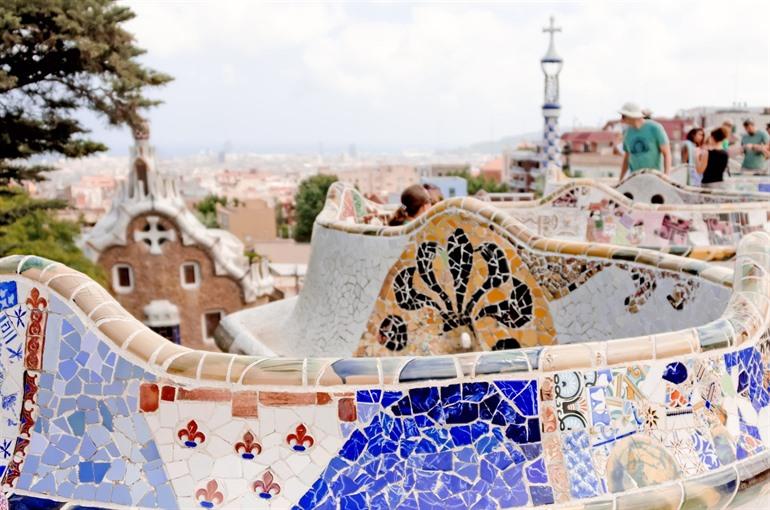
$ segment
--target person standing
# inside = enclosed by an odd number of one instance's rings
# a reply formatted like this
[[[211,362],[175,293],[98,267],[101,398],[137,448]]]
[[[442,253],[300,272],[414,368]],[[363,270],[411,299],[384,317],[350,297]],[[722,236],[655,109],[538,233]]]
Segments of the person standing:
[[[688,169],[688,184],[692,186],[701,186],[702,175],[697,172],[697,158],[705,139],[705,134],[703,128],[694,128],[690,129],[682,146],[681,159],[682,163],[686,164]]]
[[[623,123],[627,125],[623,140],[624,158],[621,169],[620,180],[624,178],[627,171],[633,172],[643,169],[651,169],[660,170],[662,161],[664,174],[668,175],[671,167],[671,151],[668,137],[663,127],[657,122],[645,119],[639,106],[634,103],[626,103],[619,112]]]
[[[726,137],[723,128],[717,128],[712,131],[706,146],[707,150],[700,153],[697,159],[697,172],[702,174],[702,178],[701,185],[705,188],[723,188],[724,174],[727,168],[729,158],[728,153],[723,147],[723,143]]]
[[[727,151],[732,146],[737,142],[737,138],[735,134],[735,126],[732,120],[727,119],[722,122],[721,129],[723,130],[725,137],[722,143],[722,148]]]
[[[770,150],[768,150],[768,143],[770,143],[770,136],[765,132],[757,130],[752,119],[746,119],[743,124],[746,133],[741,139],[741,143],[744,153],[744,158],[741,168],[748,170],[761,170],[765,169],[766,162],[770,155]]]

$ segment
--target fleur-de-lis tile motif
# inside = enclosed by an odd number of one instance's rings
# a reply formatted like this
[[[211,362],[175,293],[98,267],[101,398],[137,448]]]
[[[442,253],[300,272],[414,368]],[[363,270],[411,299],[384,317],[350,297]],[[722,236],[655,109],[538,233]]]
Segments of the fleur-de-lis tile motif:
[[[287,435],[286,440],[287,444],[295,451],[302,452],[312,447],[315,442],[314,438],[310,435],[308,433],[307,427],[303,424],[298,424],[294,433]]]
[[[260,479],[256,480],[252,485],[252,489],[260,498],[269,499],[281,493],[281,488],[279,484],[274,481],[274,475],[270,470],[266,470],[262,475]]]
[[[213,508],[223,503],[224,499],[224,496],[222,492],[218,490],[218,482],[212,479],[206,484],[205,488],[199,488],[195,493],[195,498],[202,508]]]
[[[185,427],[179,430],[178,431],[177,435],[179,439],[186,447],[193,448],[198,446],[206,440],[205,434],[198,429],[198,423],[194,420],[190,420]]]
[[[244,459],[250,460],[262,452],[262,445],[256,441],[254,434],[250,431],[246,431],[243,436],[243,440],[235,443],[234,448],[236,452]]]
[[[393,287],[396,303],[404,311],[416,311],[427,307],[437,311],[442,321],[442,330],[448,332],[464,326],[472,329],[475,322],[486,317],[494,318],[499,324],[509,328],[520,328],[533,319],[533,298],[528,286],[513,276],[504,251],[494,243],[485,242],[474,248],[462,228],[458,228],[448,237],[445,251],[434,241],[421,242],[418,247],[414,265],[401,270],[394,276]],[[398,315],[389,315],[382,322],[379,329],[381,343],[391,350],[401,350],[406,344],[406,322]],[[470,276],[474,271],[474,253],[478,253],[486,265],[486,279],[468,297]],[[454,292],[450,292],[441,285],[435,267],[437,257],[446,257]],[[512,290],[506,298],[499,302],[478,306],[489,292],[499,288],[508,282],[512,283]],[[416,275],[430,292],[431,296],[421,292],[415,283]]]

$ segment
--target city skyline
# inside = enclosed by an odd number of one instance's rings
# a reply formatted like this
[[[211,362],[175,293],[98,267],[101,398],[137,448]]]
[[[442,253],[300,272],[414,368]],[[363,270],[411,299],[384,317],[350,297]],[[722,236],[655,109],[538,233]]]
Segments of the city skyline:
[[[632,99],[663,115],[673,115],[677,109],[699,105],[770,104],[770,44],[762,33],[762,22],[770,13],[770,5],[740,1],[728,12],[709,2],[669,5],[654,2],[604,3],[422,4],[278,4],[128,1],[138,16],[126,25],[148,52],[143,61],[174,76],[176,80],[153,94],[165,103],[149,113],[155,142],[162,154],[177,155],[229,147],[235,151],[278,152],[341,152],[354,143],[359,151],[383,152],[453,148],[541,129],[542,73],[538,64],[548,45],[542,30],[552,13],[564,31],[557,35],[557,50],[566,61],[562,75],[562,128],[597,124],[612,117],[621,103]],[[106,128],[103,122],[87,117],[96,138],[107,143],[114,154],[125,154],[130,143],[128,131]],[[725,38],[724,33],[739,33],[740,37]],[[169,33],[170,18],[176,28]]]

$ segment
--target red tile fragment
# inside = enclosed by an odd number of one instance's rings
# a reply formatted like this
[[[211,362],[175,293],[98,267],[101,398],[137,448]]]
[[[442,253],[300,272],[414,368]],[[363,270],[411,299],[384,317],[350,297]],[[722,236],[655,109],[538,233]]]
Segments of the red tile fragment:
[[[179,388],[177,394],[177,400],[184,400],[209,401],[231,401],[231,391],[227,389],[217,388],[200,388],[189,390],[183,388]]]
[[[157,384],[149,383],[143,383],[140,387],[140,397],[139,402],[140,410],[144,412],[156,412],[159,406],[159,392]]]
[[[279,392],[259,392],[259,401],[261,405],[268,406],[303,405],[315,405],[317,400],[317,393],[301,393]]]
[[[258,411],[257,407],[258,401],[258,392],[254,391],[243,391],[239,392],[234,392],[232,396],[232,411],[231,413],[233,417],[258,417]]]
[[[316,395],[316,401],[317,405],[324,405],[330,403],[332,400],[331,395],[328,393],[322,392],[318,392]]]
[[[176,388],[172,386],[163,386],[161,392],[161,399],[165,401],[169,401],[171,402],[175,401],[176,393]]]
[[[357,417],[357,412],[355,404],[355,400],[352,398],[343,398],[338,401],[338,416],[341,421],[346,422],[354,422]]]

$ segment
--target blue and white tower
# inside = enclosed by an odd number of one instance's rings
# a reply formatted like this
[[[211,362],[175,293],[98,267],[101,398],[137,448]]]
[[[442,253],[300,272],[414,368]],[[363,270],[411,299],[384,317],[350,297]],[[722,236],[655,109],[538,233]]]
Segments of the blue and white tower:
[[[556,52],[554,42],[554,34],[561,31],[561,28],[557,28],[554,23],[554,17],[550,16],[550,26],[543,29],[543,32],[548,32],[550,37],[549,46],[546,54],[541,60],[541,67],[545,75],[544,102],[542,109],[544,120],[543,147],[543,171],[554,166],[561,169],[562,165],[559,141],[558,119],[560,114],[559,93],[559,84],[558,77],[563,65],[563,60]]]

